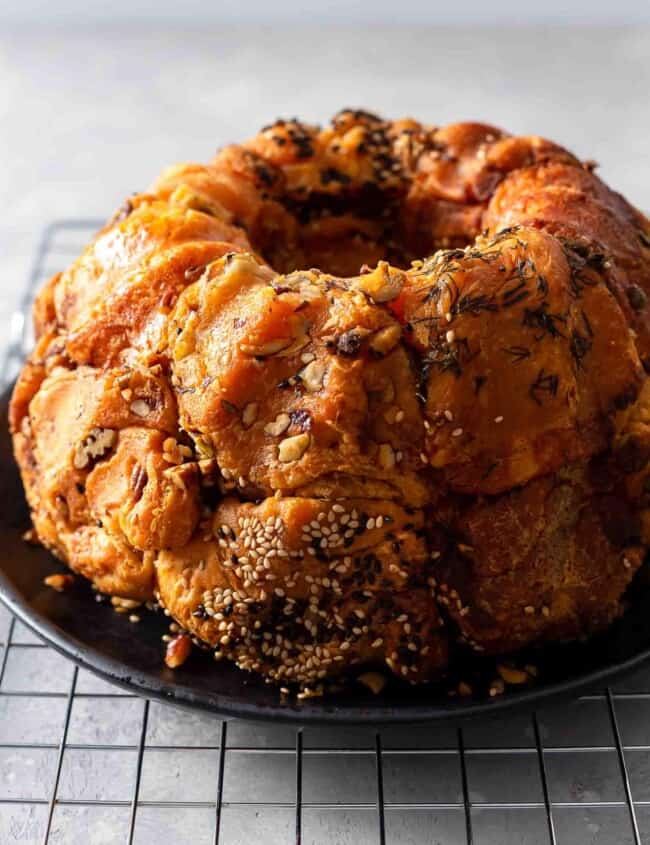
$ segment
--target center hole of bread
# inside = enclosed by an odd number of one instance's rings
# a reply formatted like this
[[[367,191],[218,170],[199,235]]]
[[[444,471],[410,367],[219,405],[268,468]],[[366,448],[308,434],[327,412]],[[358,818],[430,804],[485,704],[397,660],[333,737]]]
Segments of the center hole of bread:
[[[304,201],[287,202],[282,214],[284,225],[277,219],[277,209],[270,208],[261,218],[255,232],[248,232],[253,244],[277,272],[285,273],[302,269],[317,268],[324,272],[343,277],[356,275],[365,264],[373,268],[382,259],[396,267],[407,269],[413,261],[435,252],[438,248],[464,247],[468,241],[467,235],[433,240],[430,210],[420,209],[410,203],[408,213],[400,193],[385,194],[373,186],[359,192],[333,196],[312,194]]]

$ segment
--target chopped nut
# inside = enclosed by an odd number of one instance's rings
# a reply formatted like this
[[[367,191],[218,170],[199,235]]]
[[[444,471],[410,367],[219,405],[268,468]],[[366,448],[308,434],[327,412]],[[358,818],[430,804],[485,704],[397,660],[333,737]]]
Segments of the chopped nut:
[[[290,357],[301,350],[311,342],[311,338],[308,333],[303,332],[293,339],[290,345],[278,352],[278,357]]]
[[[308,392],[316,392],[322,387],[326,369],[324,362],[314,360],[307,365],[299,374],[303,385]]]
[[[117,596],[111,596],[111,603],[114,607],[123,609],[128,610],[132,610],[141,606],[142,602],[137,600],[130,599]]]
[[[142,418],[146,417],[150,414],[151,410],[150,406],[145,400],[141,399],[136,399],[130,404],[130,408],[131,412],[137,416]]]
[[[376,353],[382,355],[387,355],[396,345],[399,341],[401,336],[401,327],[396,324],[385,327],[374,334],[369,344],[370,348]]]
[[[145,468],[138,463],[134,463],[129,479],[129,487],[133,492],[137,502],[139,500],[148,482],[148,475]]]
[[[281,436],[288,428],[291,421],[289,415],[285,413],[280,413],[273,422],[266,424],[264,428],[265,433],[274,436]]]
[[[74,454],[73,463],[74,467],[78,469],[85,468],[92,459],[101,457],[112,448],[116,440],[117,434],[115,430],[106,428],[93,428],[83,442],[77,446]]]
[[[307,432],[284,439],[279,445],[278,450],[278,457],[281,462],[289,462],[299,460],[308,448],[310,441],[310,436]]]
[[[375,269],[368,273],[354,278],[351,283],[358,289],[370,296],[379,304],[396,298],[401,291],[405,276],[402,272],[392,267],[385,261],[380,261]]]
[[[170,668],[176,668],[182,665],[188,658],[191,652],[192,646],[191,640],[189,636],[185,634],[180,634],[169,641],[166,649],[165,660],[166,665]]]
[[[502,679],[507,683],[513,685],[525,684],[528,680],[528,674],[524,671],[501,664],[497,664],[497,670]]]
[[[58,592],[62,592],[70,587],[74,582],[74,577],[69,574],[54,574],[46,577],[44,580],[44,584]]]
[[[252,357],[267,357],[275,354],[287,348],[293,342],[291,338],[280,338],[257,344],[240,343],[239,346],[241,352]]]
[[[394,468],[396,462],[394,450],[389,443],[382,443],[379,447],[379,452],[378,454],[380,467],[387,470]]]
[[[164,470],[163,475],[170,480],[175,487],[182,492],[187,492],[187,487],[183,476],[185,473],[185,467],[180,467],[174,466]]]
[[[201,212],[217,218],[229,223],[232,219],[232,214],[211,196],[193,190],[186,184],[181,184],[174,190],[169,199],[170,204],[180,206],[186,209]]]
[[[357,680],[371,690],[376,695],[382,691],[387,682],[384,676],[376,672],[366,672],[358,676]]]
[[[253,424],[257,418],[259,406],[258,402],[251,402],[246,405],[242,413],[242,419],[243,425],[247,428]]]

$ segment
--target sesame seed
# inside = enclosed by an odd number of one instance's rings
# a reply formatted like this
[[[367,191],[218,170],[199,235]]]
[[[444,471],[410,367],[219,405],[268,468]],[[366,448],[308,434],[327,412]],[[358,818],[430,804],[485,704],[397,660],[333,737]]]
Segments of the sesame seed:
[[[462,435],[463,433],[463,429],[459,427],[460,428],[455,428],[452,432],[452,437],[458,437]]]
[[[445,410],[444,413],[444,417],[449,421],[453,421],[453,415],[451,411],[449,410]]]
[[[497,424],[503,422],[504,418],[504,417],[500,415],[494,418],[494,422]]]

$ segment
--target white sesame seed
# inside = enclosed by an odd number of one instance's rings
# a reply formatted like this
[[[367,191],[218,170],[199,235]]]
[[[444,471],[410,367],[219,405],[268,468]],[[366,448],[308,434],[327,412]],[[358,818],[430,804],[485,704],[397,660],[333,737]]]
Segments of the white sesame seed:
[[[462,435],[463,433],[463,429],[461,428],[457,428],[452,431],[452,437],[458,437]]]
[[[504,418],[504,417],[500,415],[493,419],[496,424],[503,422]]]

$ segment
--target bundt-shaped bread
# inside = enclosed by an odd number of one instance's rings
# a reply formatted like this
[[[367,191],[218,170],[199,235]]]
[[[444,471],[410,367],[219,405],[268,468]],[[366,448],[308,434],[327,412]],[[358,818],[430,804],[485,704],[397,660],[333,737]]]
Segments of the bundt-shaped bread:
[[[538,137],[513,138],[490,126],[463,123],[439,129],[347,110],[326,129],[280,120],[241,146],[225,147],[209,165],[182,164],[166,171],[150,191],[130,198],[71,267],[50,279],[35,303],[36,346],[14,389],[10,425],[36,532],[42,543],[108,595],[160,603],[182,628],[246,670],[312,689],[330,677],[359,673],[364,665],[383,665],[411,683],[429,680],[443,673],[458,644],[479,652],[503,653],[531,643],[579,638],[605,627],[623,610],[622,597],[650,542],[650,315],[650,224],[569,152]]]

